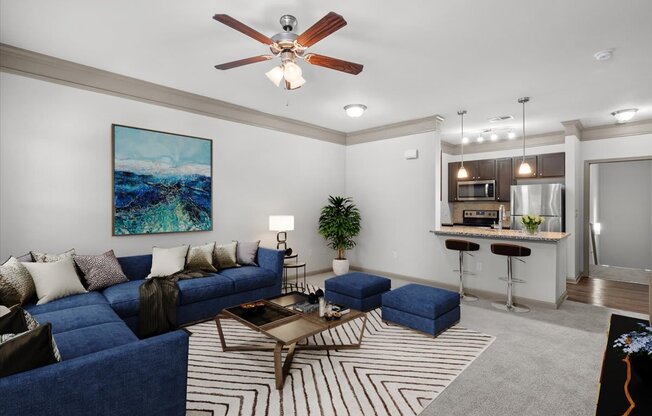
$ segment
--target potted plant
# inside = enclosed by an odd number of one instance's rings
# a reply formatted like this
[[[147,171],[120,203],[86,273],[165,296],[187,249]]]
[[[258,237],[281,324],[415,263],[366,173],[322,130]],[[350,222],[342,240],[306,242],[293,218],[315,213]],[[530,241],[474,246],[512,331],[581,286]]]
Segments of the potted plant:
[[[329,196],[329,204],[323,207],[319,219],[319,234],[329,241],[328,246],[337,251],[337,256],[333,261],[333,270],[336,275],[346,274],[349,269],[349,262],[345,256],[345,250],[352,249],[356,244],[354,239],[359,233],[361,229],[361,217],[358,209],[353,203],[351,198],[335,196]]]
[[[542,217],[535,215],[524,215],[521,219],[526,231],[530,234],[536,234],[540,225],[545,221]]]
[[[615,340],[613,347],[619,350],[628,356],[633,369],[645,383],[652,383],[652,327],[648,326],[643,323],[638,324],[643,328],[638,331],[633,331],[629,333],[623,334]]]

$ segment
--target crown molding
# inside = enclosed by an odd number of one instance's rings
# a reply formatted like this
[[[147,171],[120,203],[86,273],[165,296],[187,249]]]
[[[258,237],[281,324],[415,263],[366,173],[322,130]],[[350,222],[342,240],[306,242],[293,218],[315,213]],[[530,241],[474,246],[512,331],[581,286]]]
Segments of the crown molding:
[[[622,137],[652,133],[652,119],[646,119],[620,124],[614,124],[591,127],[586,127],[582,130],[580,139],[581,141],[596,140]]]
[[[484,143],[473,143],[465,145],[465,154],[481,153],[522,148],[522,140],[503,140],[503,141]],[[565,137],[564,132],[560,131],[545,134],[529,136],[526,140],[526,144],[527,148],[561,144],[565,142]],[[445,148],[442,141],[442,151],[452,155],[457,155],[461,154],[461,146],[448,143]]]
[[[87,90],[103,93],[189,112],[220,119],[321,140],[342,145],[346,145],[346,133],[287,118],[277,116],[196,94],[191,93],[84,65],[0,43],[0,71],[34,78]]]
[[[434,131],[440,131],[441,125],[445,119],[441,116],[435,115],[429,117],[401,122],[353,132],[346,135],[346,145],[354,145],[374,141],[400,137]]]
[[[574,136],[581,139],[584,128],[580,120],[568,120],[570,121],[565,121],[561,123],[564,127],[564,132],[565,136]]]

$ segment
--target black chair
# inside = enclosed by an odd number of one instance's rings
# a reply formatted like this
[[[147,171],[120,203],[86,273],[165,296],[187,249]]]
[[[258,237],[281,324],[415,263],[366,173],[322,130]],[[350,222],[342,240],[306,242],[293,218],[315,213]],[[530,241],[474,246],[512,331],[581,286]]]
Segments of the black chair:
[[[459,252],[459,277],[460,281],[459,288],[459,293],[462,300],[467,301],[477,301],[479,297],[465,293],[463,285],[464,268],[463,263],[464,254],[472,256],[469,251],[479,251],[479,244],[470,241],[453,239],[447,239],[445,242],[446,248],[450,250],[454,250]]]
[[[531,255],[531,249],[519,245],[498,243],[491,245],[491,250],[494,254],[508,257],[507,258],[507,278],[500,278],[507,281],[507,299],[506,303],[498,302],[493,302],[492,305],[499,309],[511,312],[529,312],[529,307],[513,302],[513,283],[523,283],[526,281],[513,278],[512,261],[513,258],[524,263],[524,261],[517,257],[526,257]]]

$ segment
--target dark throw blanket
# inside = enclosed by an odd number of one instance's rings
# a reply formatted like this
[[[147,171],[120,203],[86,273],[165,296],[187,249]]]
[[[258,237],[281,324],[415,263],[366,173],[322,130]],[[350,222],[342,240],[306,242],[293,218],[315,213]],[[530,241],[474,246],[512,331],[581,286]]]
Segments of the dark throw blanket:
[[[177,283],[178,279],[185,279],[208,276],[211,274],[200,271],[189,271],[185,270],[173,275],[162,277],[154,277],[147,279],[139,286],[140,300],[138,334],[141,339],[168,332],[177,329],[176,308],[178,303],[179,293],[179,289]]]

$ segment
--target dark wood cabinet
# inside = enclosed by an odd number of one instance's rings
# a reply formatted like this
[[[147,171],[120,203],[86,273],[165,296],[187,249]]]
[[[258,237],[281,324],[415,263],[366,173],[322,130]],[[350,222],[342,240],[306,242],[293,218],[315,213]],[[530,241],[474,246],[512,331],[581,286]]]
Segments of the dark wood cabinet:
[[[518,179],[527,178],[536,178],[538,173],[537,166],[537,156],[535,155],[533,156],[526,156],[525,160],[530,166],[532,170],[530,174],[524,175],[519,174],[519,168],[523,160],[523,157],[513,157],[513,170],[514,178],[520,178]]]
[[[453,162],[448,164],[448,201],[453,202],[457,201],[457,177],[458,171],[461,165],[461,162]]]
[[[513,183],[513,177],[512,158],[503,158],[495,160],[496,184],[496,201],[509,202],[510,200],[510,188]]]
[[[516,184],[517,179],[552,178],[565,176],[565,153],[557,153],[525,156],[525,160],[531,167],[533,173],[526,175],[519,175],[518,171],[523,158],[519,157],[465,161],[464,166],[469,176],[462,180],[466,181],[483,180],[496,180],[496,201],[509,202],[511,198],[510,193],[510,186]],[[461,166],[461,162],[451,162],[448,166],[448,202],[454,202],[459,201],[457,194],[457,186],[458,182],[457,175],[458,171]]]
[[[488,159],[486,160],[480,160],[476,162],[475,176],[475,180],[492,180],[496,179],[496,161],[493,159]]]
[[[565,153],[561,153],[543,154],[538,156],[538,177],[544,178],[551,177],[565,177]]]

